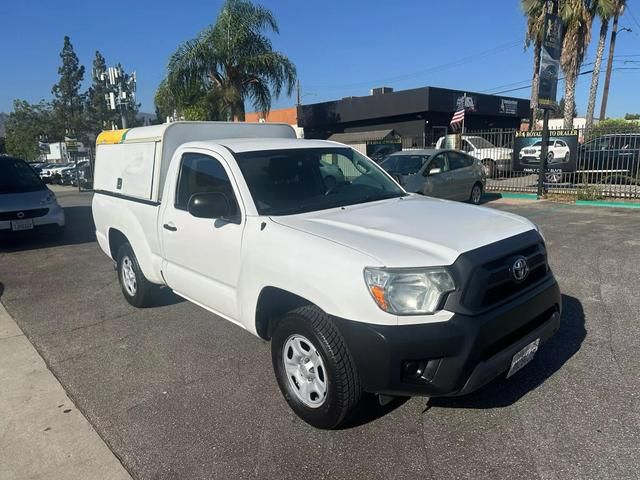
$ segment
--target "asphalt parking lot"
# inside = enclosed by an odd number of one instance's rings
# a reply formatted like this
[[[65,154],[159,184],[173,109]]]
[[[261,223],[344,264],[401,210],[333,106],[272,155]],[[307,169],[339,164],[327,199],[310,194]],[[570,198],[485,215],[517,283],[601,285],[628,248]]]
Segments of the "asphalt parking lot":
[[[22,238],[0,244],[0,299],[79,407],[135,479],[278,478],[575,479],[640,479],[640,302],[638,270],[640,263],[640,210],[590,208],[548,203],[489,203],[487,208],[499,208],[523,215],[541,225],[547,239],[552,264],[563,291],[564,312],[561,329],[528,366],[508,381],[500,379],[468,397],[449,399],[413,399],[395,402],[385,409],[367,408],[345,429],[333,432],[316,430],[300,421],[283,401],[272,372],[269,344],[196,306],[167,293],[158,307],[138,311],[123,300],[112,265],[94,241],[89,194],[70,191],[57,194],[66,209],[68,225],[64,238],[55,245],[40,239]]]

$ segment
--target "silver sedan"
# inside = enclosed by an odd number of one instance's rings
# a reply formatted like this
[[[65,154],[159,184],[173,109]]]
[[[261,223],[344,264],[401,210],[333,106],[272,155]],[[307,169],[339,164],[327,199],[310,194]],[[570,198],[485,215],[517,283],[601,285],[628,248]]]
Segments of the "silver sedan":
[[[389,173],[394,176],[407,191],[450,200],[470,201],[475,204],[479,204],[485,188],[486,175],[485,170],[479,160],[462,152],[451,150],[426,149],[404,151],[395,153],[386,158],[380,165]]]

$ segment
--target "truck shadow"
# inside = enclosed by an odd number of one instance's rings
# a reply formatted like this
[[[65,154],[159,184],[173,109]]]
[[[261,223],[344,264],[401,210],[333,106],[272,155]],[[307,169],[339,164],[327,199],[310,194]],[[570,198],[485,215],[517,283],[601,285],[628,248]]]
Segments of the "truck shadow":
[[[508,380],[502,375],[484,387],[468,395],[457,397],[441,397],[427,399],[425,411],[433,407],[450,408],[487,409],[504,407],[512,405],[529,392],[537,388],[556,372],[574,355],[578,352],[586,336],[584,311],[581,302],[576,298],[566,295],[562,295],[563,310],[560,328],[556,334],[544,345],[531,363]]]
[[[19,232],[0,232],[0,252],[14,252],[31,250],[66,245],[72,245],[92,242],[95,241],[95,228],[92,215],[91,206],[70,206],[64,208],[66,225],[62,234],[58,234],[50,229],[42,230],[37,229],[29,231]]]

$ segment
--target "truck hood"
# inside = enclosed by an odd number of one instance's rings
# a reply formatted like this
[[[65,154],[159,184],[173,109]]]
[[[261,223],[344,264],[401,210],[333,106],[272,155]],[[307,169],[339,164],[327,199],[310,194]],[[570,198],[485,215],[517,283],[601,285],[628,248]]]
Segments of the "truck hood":
[[[480,159],[490,158],[495,160],[498,159],[510,158],[512,154],[513,150],[508,148],[502,148],[497,147],[493,148],[485,148],[477,149],[471,153],[472,155]]]
[[[534,229],[534,225],[522,217],[492,209],[416,195],[350,206],[334,209],[288,216],[272,217],[274,222],[338,243],[370,256],[379,266],[404,267],[451,265],[461,253]]]

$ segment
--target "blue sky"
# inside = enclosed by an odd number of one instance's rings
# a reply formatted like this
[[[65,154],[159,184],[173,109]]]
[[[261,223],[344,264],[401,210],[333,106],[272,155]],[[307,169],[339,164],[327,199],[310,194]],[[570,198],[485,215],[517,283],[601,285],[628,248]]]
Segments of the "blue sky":
[[[390,2],[356,1],[352,0],[312,2],[280,0],[263,0],[263,4],[276,14],[281,34],[273,38],[275,47],[290,57],[296,64],[303,91],[303,103],[311,103],[354,95],[366,95],[370,87],[386,85],[401,89],[430,85],[492,93],[524,85],[531,75],[532,52],[523,50],[525,23],[517,0],[449,0],[445,2],[410,0]],[[0,111],[10,112],[14,97],[29,100],[49,99],[51,87],[56,81],[64,35],[68,34],[88,74],[96,48],[101,51],[109,64],[122,63],[126,70],[136,70],[138,77],[138,98],[144,112],[153,112],[153,94],[164,74],[168,57],[180,43],[193,37],[208,24],[213,23],[222,0],[140,0],[116,3],[68,0],[51,1],[35,0],[8,3],[0,10]],[[608,116],[619,116],[627,112],[640,112],[639,70],[615,70],[612,82]],[[616,67],[629,68],[640,67],[640,8],[634,0],[629,0],[630,7],[620,24],[635,31],[618,34]],[[590,74],[579,79],[577,103],[579,114],[585,114]],[[292,106],[295,99],[279,98],[273,108]],[[505,95],[528,97],[529,89],[523,89]],[[594,61],[594,40],[584,63]]]

